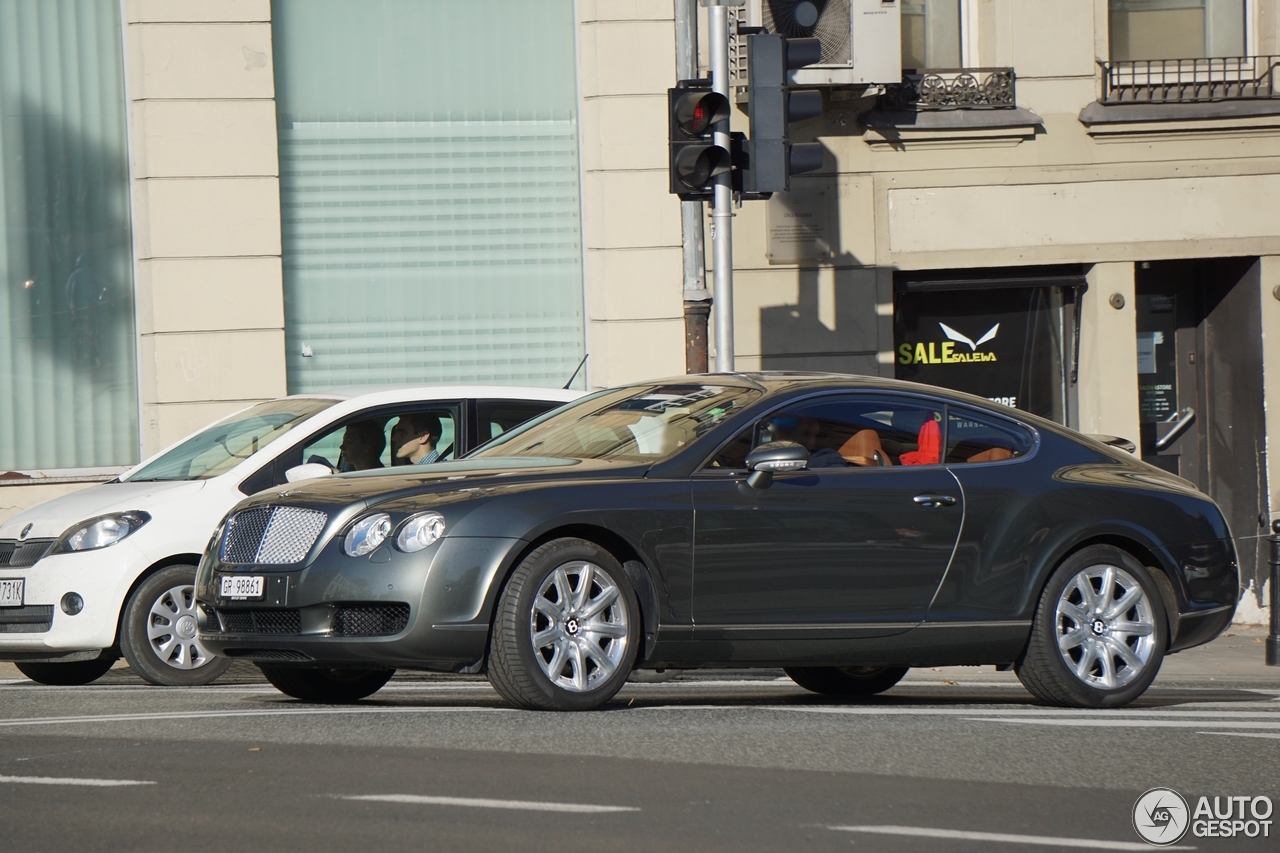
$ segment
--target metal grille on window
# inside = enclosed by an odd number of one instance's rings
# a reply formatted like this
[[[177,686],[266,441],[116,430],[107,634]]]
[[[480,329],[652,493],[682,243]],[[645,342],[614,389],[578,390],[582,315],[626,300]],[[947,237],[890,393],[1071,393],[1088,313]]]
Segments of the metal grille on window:
[[[294,507],[256,507],[237,514],[229,521],[222,548],[222,561],[233,564],[262,564],[281,565],[302,562],[327,522],[327,514],[321,511]]]

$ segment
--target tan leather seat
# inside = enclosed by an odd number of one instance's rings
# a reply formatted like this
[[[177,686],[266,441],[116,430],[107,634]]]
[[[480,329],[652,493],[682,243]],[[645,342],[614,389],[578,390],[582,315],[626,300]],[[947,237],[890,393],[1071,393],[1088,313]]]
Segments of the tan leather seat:
[[[1013,454],[1011,450],[1005,448],[995,447],[968,457],[967,462],[973,463],[977,462],[998,461],[1012,458]]]
[[[884,465],[893,465],[892,461],[884,451],[877,431],[873,429],[865,429],[856,433],[842,445],[838,452],[842,458],[853,464],[863,466],[875,466],[880,464],[875,457],[877,453],[884,459]]]

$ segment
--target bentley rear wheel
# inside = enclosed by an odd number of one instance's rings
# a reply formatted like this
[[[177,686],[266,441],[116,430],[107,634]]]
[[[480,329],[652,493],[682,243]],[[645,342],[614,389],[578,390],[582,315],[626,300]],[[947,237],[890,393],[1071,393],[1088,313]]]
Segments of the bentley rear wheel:
[[[865,697],[882,693],[897,684],[905,675],[908,670],[902,667],[869,666],[861,667],[851,666],[847,667],[787,667],[783,670],[796,684],[810,691],[826,695],[848,697]]]
[[[636,597],[619,562],[603,548],[587,540],[568,538],[551,541],[533,551],[513,573],[502,594],[492,631],[488,671],[490,683],[505,699],[521,707],[538,710],[587,710],[605,703],[623,686],[634,665],[639,645],[640,613]]]
[[[1129,554],[1111,546],[1091,546],[1072,555],[1055,571],[1041,596],[1027,650],[1015,669],[1021,681],[1032,694],[1051,704],[1075,707],[1116,707],[1133,701],[1147,689],[1159,670],[1167,643],[1166,613],[1150,572]]]

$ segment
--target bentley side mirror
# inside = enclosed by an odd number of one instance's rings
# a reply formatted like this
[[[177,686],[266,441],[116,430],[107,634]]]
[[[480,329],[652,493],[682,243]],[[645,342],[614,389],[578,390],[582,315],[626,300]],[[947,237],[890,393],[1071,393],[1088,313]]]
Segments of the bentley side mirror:
[[[286,470],[285,475],[286,481],[291,483],[330,475],[335,472],[328,466],[318,463],[306,463]]]
[[[798,443],[787,441],[776,441],[760,445],[749,453],[746,458],[746,466],[750,472],[746,483],[753,488],[764,489],[771,485],[774,472],[801,470],[807,468],[810,452]]]

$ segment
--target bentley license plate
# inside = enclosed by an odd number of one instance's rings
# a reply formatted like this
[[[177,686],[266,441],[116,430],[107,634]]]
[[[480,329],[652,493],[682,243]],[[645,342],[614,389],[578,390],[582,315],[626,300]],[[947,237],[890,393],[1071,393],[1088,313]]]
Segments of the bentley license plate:
[[[23,607],[25,582],[25,578],[10,578],[8,579],[0,579],[0,607]]]
[[[240,600],[254,598],[262,598],[264,591],[264,576],[222,576],[221,581],[221,597]]]

